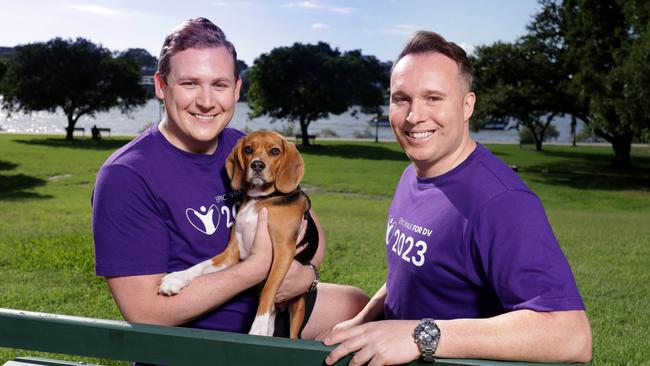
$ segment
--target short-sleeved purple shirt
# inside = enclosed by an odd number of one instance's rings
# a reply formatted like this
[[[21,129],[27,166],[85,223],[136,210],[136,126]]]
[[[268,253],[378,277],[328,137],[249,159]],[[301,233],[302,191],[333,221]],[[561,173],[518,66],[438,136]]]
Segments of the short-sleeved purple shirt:
[[[412,164],[406,168],[399,182],[389,210],[386,237],[386,249],[388,266],[385,317],[389,319],[418,319],[429,317],[437,319],[484,318],[519,309],[542,311],[583,310],[584,306],[568,263],[553,233],[540,200],[512,170],[478,143],[476,148],[463,163],[441,176],[423,179],[418,177]]]
[[[245,135],[240,131],[226,127],[220,134],[216,151],[211,155],[189,153],[177,148],[167,141],[155,124],[131,142],[112,154],[98,172],[93,194],[93,231],[95,246],[96,274],[100,276],[125,276],[155,274],[183,270],[195,264],[208,259],[223,251],[227,244],[236,206],[241,198],[241,191],[232,191],[225,169],[225,161],[238,139]],[[257,305],[257,297],[254,290],[248,290],[238,295],[217,309],[186,325],[191,327],[238,332],[247,332],[253,320]]]

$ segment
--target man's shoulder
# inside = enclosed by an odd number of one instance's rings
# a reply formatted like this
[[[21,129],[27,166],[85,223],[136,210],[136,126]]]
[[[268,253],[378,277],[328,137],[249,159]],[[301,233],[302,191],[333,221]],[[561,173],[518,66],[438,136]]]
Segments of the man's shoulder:
[[[161,147],[153,133],[151,129],[148,129],[110,155],[103,165],[103,167],[118,165],[126,166],[136,170],[144,164],[156,159],[156,156],[160,155],[158,151]]]

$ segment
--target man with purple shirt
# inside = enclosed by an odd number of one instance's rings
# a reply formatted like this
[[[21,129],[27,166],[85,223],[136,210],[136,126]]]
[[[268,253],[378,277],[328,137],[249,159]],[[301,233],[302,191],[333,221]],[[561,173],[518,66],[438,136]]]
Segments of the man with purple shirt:
[[[400,145],[412,162],[405,170],[398,184],[388,214],[386,245],[388,268],[386,283],[355,318],[337,325],[324,339],[326,345],[341,343],[325,360],[329,365],[351,352],[356,352],[350,365],[407,363],[421,357],[426,361],[434,361],[434,357],[476,358],[550,362],[587,362],[591,357],[591,331],[582,300],[569,266],[555,238],[541,203],[514,172],[481,145],[470,139],[468,123],[473,111],[476,96],[471,90],[471,66],[464,50],[435,33],[420,31],[409,41],[393,66],[391,78],[390,123]]]
[[[125,320],[142,323],[185,326],[247,333],[255,315],[258,295],[254,288],[268,275],[272,254],[265,209],[260,213],[255,241],[251,254],[247,259],[225,270],[198,277],[176,296],[166,296],[158,293],[159,280],[168,272],[183,270],[216,255],[225,249],[242,192],[232,190],[225,169],[225,161],[243,132],[226,127],[233,115],[241,84],[236,64],[236,51],[220,29],[207,19],[197,18],[184,22],[166,37],[155,76],[156,95],[165,102],[166,114],[163,120],[111,155],[99,171],[93,195],[93,227],[97,274],[104,277]],[[364,293],[353,287],[314,282],[315,268],[321,261],[324,253],[323,230],[315,217],[322,238],[312,267],[294,262],[276,298],[279,302],[310,291],[302,338],[313,338],[336,323],[352,317],[368,301]],[[276,330],[284,328],[276,320]]]

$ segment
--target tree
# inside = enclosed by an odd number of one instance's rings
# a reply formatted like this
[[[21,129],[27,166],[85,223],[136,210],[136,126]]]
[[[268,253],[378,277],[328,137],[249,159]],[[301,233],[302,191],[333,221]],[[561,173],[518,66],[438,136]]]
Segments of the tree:
[[[566,46],[558,2],[551,0],[541,0],[542,9],[527,26],[528,33],[513,43],[504,43],[498,42],[489,46],[478,47],[474,59],[476,74],[475,88],[478,93],[477,118],[471,122],[474,129],[478,128],[486,119],[513,120],[518,126],[523,125],[526,130],[523,134],[530,137],[539,152],[542,148],[542,143],[548,138],[547,134],[551,131],[553,119],[558,115],[569,114],[585,120],[586,114],[584,106],[576,102],[575,96],[570,94],[568,86],[571,78],[566,62]]]
[[[554,117],[560,114],[555,104],[561,87],[561,76],[556,74],[553,63],[531,43],[523,40],[513,43],[504,43],[498,42],[489,46],[481,46],[477,47],[473,61],[475,69],[475,77],[474,88],[477,93],[476,119],[472,121],[473,128],[480,127],[482,123],[490,119],[506,121],[513,121],[527,129],[535,145],[537,151],[541,151],[543,142]]]
[[[327,118],[330,114],[341,114],[351,108],[367,113],[380,113],[380,107],[385,101],[388,79],[384,66],[373,56],[362,55],[358,50],[342,53],[323,42],[313,45],[296,43],[290,47],[280,47],[258,57],[249,71],[250,88],[248,94],[248,98],[251,109],[251,116],[255,117],[266,114],[276,119],[286,119],[300,122],[303,145],[309,145],[308,128],[311,122],[321,118]]]
[[[128,112],[134,108],[147,102],[145,90],[139,85],[140,77],[139,67],[134,63],[133,58],[122,56],[114,57],[109,50],[94,44],[87,39],[66,40],[56,38],[44,43],[34,43],[16,47],[16,51],[10,62],[5,76],[0,87],[0,92],[3,96],[2,107],[11,113],[20,111],[29,112],[43,110],[53,112],[60,107],[68,118],[66,139],[71,140],[73,136],[73,128],[82,115],[94,116],[97,112],[106,111],[117,106],[124,112]]]
[[[5,63],[1,58],[0,60],[0,83],[1,83],[4,76],[6,72],[7,67]]]
[[[650,58],[650,34],[649,23],[650,7],[646,1],[606,1],[566,0],[561,8],[568,48],[567,60],[574,73],[570,86],[580,103],[588,106],[589,114],[589,127],[600,137],[611,143],[614,151],[613,166],[626,167],[630,165],[631,144],[635,136],[642,137],[650,128],[650,117],[648,110],[650,71],[647,66]]]

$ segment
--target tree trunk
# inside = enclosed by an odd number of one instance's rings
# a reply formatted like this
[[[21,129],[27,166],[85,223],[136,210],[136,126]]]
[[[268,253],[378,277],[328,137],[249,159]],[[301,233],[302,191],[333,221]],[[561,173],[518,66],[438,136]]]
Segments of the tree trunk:
[[[614,151],[614,155],[612,159],[612,166],[618,168],[626,168],[630,167],[631,163],[631,158],[630,156],[631,152],[632,134],[624,134],[626,135],[614,136],[611,142]]]
[[[576,141],[576,131],[577,123],[576,116],[572,114],[571,117],[571,128],[572,142],[572,146],[575,147],[577,146]]]
[[[68,124],[68,125],[66,129],[66,140],[73,140],[74,128],[77,120],[73,118],[73,116],[69,114],[68,116],[67,114]]]
[[[302,146],[310,146],[308,131],[309,122],[306,117],[302,116],[300,118],[300,122],[302,141]]]

